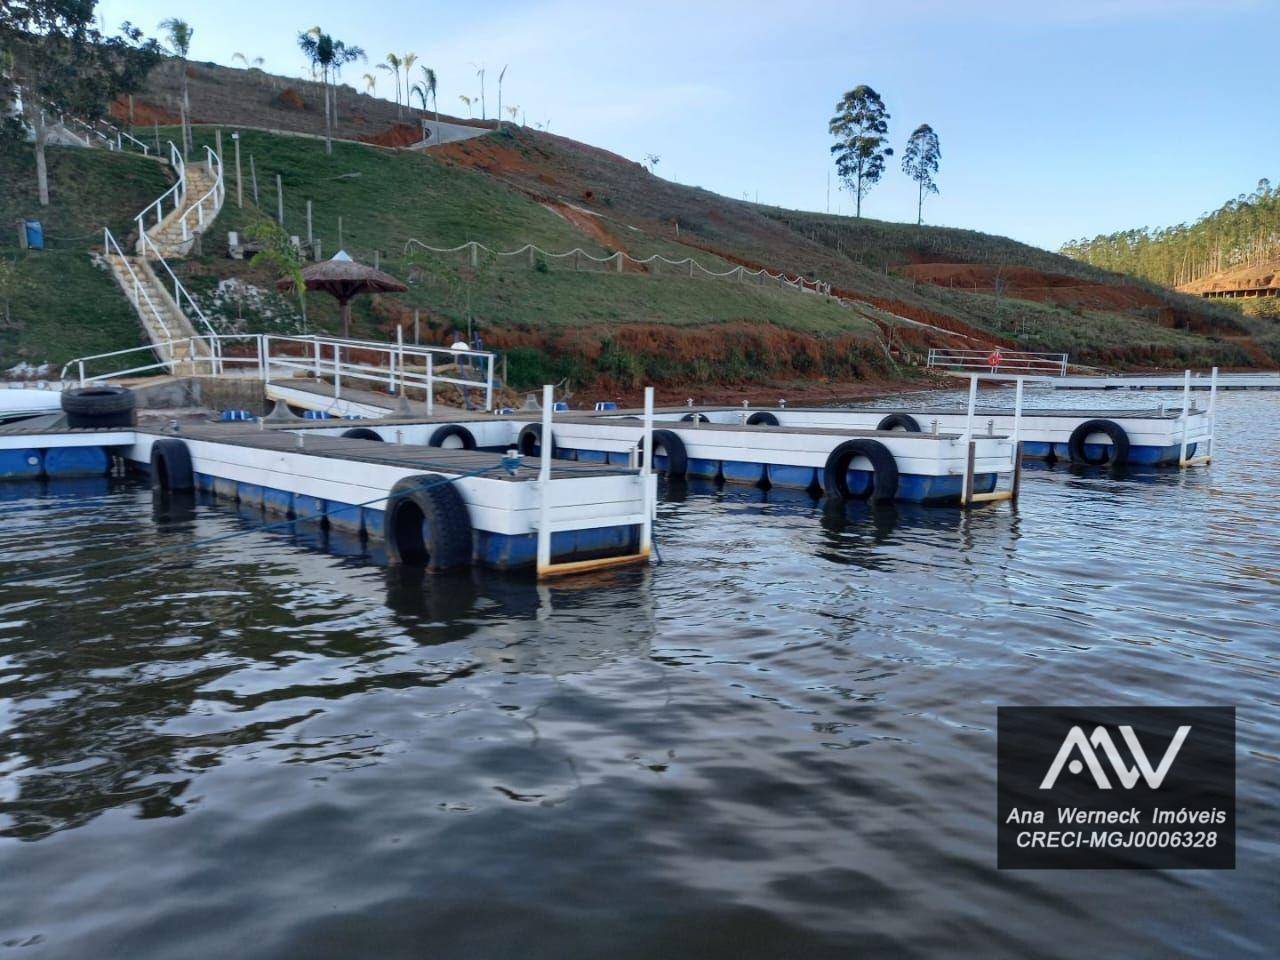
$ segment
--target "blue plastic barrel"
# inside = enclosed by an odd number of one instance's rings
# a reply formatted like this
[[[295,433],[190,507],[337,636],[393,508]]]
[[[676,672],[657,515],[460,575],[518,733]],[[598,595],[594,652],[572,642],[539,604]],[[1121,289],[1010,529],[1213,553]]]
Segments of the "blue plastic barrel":
[[[38,220],[25,220],[24,225],[27,247],[34,250],[40,250],[44,249],[44,238],[42,222]]]

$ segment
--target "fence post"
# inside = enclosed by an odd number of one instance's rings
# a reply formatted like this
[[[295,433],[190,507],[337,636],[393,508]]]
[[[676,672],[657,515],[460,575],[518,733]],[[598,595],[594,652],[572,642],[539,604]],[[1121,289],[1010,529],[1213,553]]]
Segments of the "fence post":
[[[616,269],[619,274],[623,272],[623,255],[621,251],[618,251],[615,255],[616,265]]]
[[[528,248],[528,253],[529,265],[532,269],[536,265],[535,258],[535,249],[533,245],[529,243]]]
[[[420,345],[420,312],[419,308],[414,308],[414,342],[415,346]]]
[[[313,244],[312,214],[313,210],[313,201],[309,198],[306,202],[306,226],[307,244],[310,248]]]
[[[473,269],[478,266],[478,247],[477,242],[471,241],[469,244],[469,253],[470,265]]]

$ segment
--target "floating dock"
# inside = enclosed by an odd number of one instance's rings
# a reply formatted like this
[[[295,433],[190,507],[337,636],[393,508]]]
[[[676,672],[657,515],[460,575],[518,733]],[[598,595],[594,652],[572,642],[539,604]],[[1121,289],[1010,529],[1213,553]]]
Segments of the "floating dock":
[[[554,461],[549,455],[530,464],[488,452],[330,436],[321,431],[239,423],[185,425],[177,430],[148,427],[86,429],[10,426],[0,428],[0,477],[11,479],[67,478],[106,475],[114,457],[151,476],[153,486],[165,493],[204,491],[283,518],[319,522],[386,543],[391,560],[444,569],[475,563],[503,570],[531,568],[546,576],[645,560],[649,552],[657,479],[648,469]]]
[[[1156,409],[1023,409],[1020,416],[1014,408],[977,408],[973,414],[977,440],[993,436],[1012,436],[1016,429],[1024,457],[1096,464],[1114,460],[1117,442],[1128,444],[1124,459],[1129,464],[1170,465],[1195,461],[1198,451],[1204,451],[1212,439],[1212,417],[1208,409],[1193,409],[1184,417],[1180,408]],[[713,424],[776,424],[775,429],[788,430],[878,431],[924,435],[962,435],[971,421],[967,408],[904,405],[892,407],[815,408],[811,407],[672,407],[655,410],[655,419],[663,424],[698,418]],[[596,413],[599,418],[631,416],[634,411],[624,410]]]

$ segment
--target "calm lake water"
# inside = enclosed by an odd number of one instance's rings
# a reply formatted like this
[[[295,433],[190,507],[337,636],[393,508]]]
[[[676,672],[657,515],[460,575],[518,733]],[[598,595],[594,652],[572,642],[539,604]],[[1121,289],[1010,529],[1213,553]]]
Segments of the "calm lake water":
[[[1280,397],[1231,393],[1220,398],[1218,458],[1211,468],[1126,475],[1030,465],[1021,502],[974,509],[825,510],[806,496],[710,486],[668,491],[658,511],[662,565],[544,585],[491,574],[432,580],[387,570],[350,540],[257,531],[261,521],[224,504],[157,513],[147,488],[127,482],[0,487],[0,576],[111,557],[112,566],[0,590],[0,957],[955,957],[1275,957],[1280,940],[1279,817]],[[996,871],[995,721],[998,704],[1229,704],[1238,706],[1238,868],[1233,871]],[[145,567],[130,554],[238,529],[243,536]],[[1157,395],[1053,394],[1038,404],[1154,405]]]

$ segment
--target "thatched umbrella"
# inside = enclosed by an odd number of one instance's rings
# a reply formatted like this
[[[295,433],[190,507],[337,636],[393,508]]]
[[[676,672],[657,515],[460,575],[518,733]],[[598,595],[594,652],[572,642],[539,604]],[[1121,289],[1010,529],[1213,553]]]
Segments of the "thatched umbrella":
[[[355,261],[344,251],[339,251],[332,259],[313,264],[301,270],[301,277],[306,289],[326,292],[335,297],[340,305],[344,337],[350,337],[350,300],[359,294],[387,292],[404,292],[407,286],[391,275],[369,266]],[[294,277],[287,277],[277,281],[277,288],[284,293],[296,290]]]

